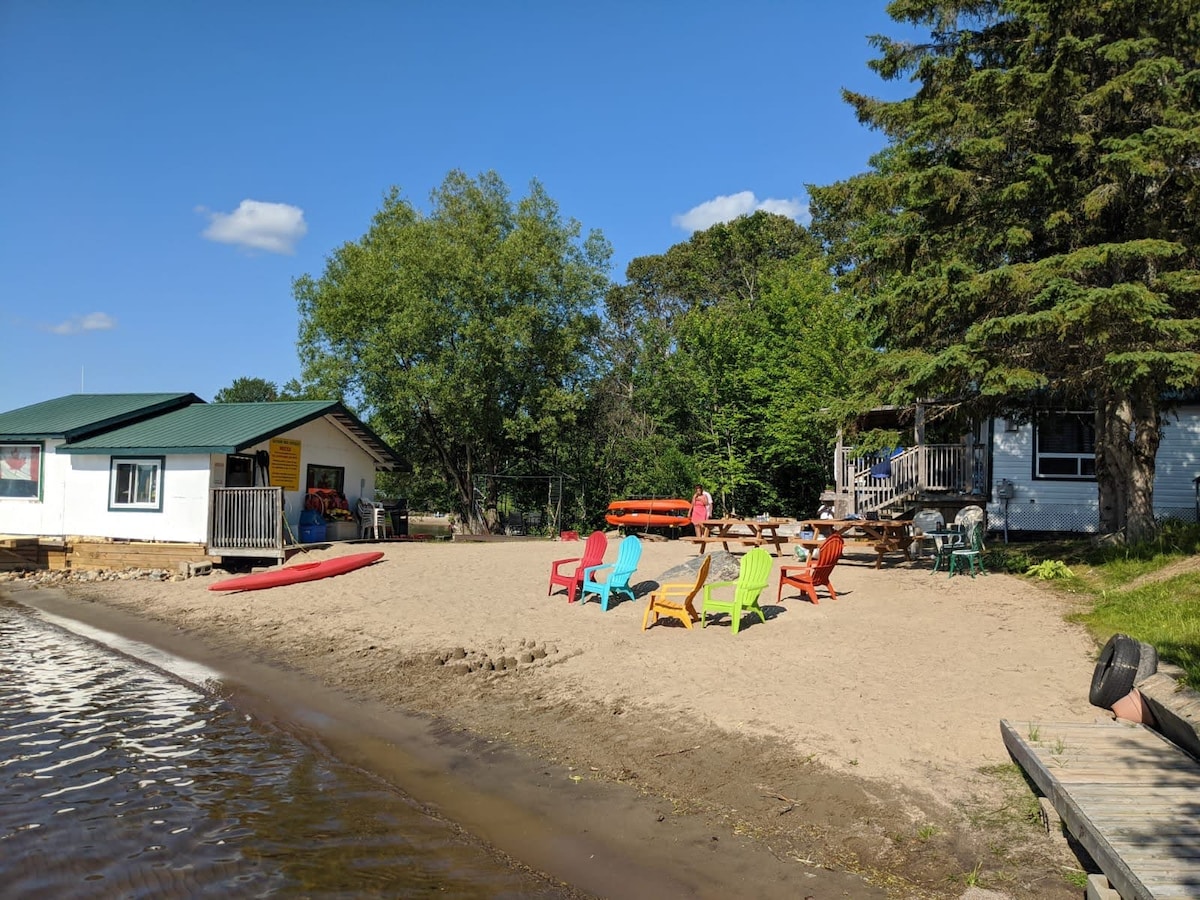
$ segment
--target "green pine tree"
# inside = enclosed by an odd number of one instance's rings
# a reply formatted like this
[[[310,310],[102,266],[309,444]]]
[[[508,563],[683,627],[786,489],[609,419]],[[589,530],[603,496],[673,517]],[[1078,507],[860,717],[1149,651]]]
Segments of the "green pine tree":
[[[862,123],[884,131],[890,142],[866,173],[830,187],[812,188],[815,230],[833,249],[844,285],[865,303],[884,354],[880,378],[892,403],[932,397],[986,413],[1043,404],[1091,403],[1097,411],[1097,468],[1103,529],[1142,539],[1153,532],[1153,483],[1160,428],[1172,392],[1200,383],[1200,268],[1196,254],[1200,190],[1200,5],[1169,0],[997,0],[953,2],[897,0],[887,7],[894,20],[931,28],[930,41],[917,44],[874,38],[881,55],[872,66],[886,80],[911,76],[917,92],[895,103],[846,92]]]

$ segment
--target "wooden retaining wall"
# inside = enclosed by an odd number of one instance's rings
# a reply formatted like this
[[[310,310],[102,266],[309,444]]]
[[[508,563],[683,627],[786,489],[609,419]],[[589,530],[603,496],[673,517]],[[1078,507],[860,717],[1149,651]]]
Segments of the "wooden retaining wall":
[[[37,570],[99,570],[118,570],[130,568],[165,569],[177,569],[181,562],[216,562],[207,554],[205,544],[138,541],[118,541],[72,537],[65,541],[31,537],[0,537],[0,571]]]
[[[73,570],[90,570],[101,569],[116,570],[129,568],[176,569],[180,562],[210,562],[205,545],[196,543],[166,543],[135,541],[80,541],[71,541],[68,546],[68,566]]]
[[[45,541],[35,537],[26,538],[0,537],[0,571],[43,570],[59,570],[67,568],[67,551],[64,543]]]

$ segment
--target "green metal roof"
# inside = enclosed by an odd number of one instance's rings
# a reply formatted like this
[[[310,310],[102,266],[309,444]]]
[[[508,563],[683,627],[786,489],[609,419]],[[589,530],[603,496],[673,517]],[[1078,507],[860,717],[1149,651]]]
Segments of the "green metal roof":
[[[189,393],[138,393],[134,394],[74,394],[42,402],[0,414],[0,440],[35,440],[47,438],[64,438],[68,441],[82,439],[111,428],[124,425],[171,410],[202,402],[197,395]]]
[[[229,453],[239,452],[315,419],[327,416],[385,469],[403,464],[403,460],[385,443],[341,404],[334,401],[279,401],[272,402],[196,404],[101,434],[59,446],[58,452],[73,454],[136,454]]]

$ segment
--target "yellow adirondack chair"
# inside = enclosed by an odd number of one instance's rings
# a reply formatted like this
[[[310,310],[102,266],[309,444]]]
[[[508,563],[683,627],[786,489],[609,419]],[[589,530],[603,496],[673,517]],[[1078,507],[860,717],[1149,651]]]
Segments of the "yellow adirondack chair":
[[[761,546],[750,550],[743,556],[740,566],[738,579],[734,581],[709,583],[704,586],[701,615],[702,628],[707,626],[708,614],[725,612],[730,615],[732,633],[739,632],[742,615],[745,611],[754,611],[765,624],[765,615],[758,602],[758,597],[767,586],[773,565],[773,559],[770,553]],[[733,598],[729,600],[718,600],[712,596],[715,589],[733,587]]]
[[[649,627],[651,615],[654,617],[653,624],[657,624],[661,615],[680,620],[686,628],[691,629],[692,623],[698,620],[699,616],[694,607],[694,599],[701,589],[707,579],[712,557],[706,554],[694,583],[671,583],[663,584],[650,594],[649,601],[643,618],[642,631]]]

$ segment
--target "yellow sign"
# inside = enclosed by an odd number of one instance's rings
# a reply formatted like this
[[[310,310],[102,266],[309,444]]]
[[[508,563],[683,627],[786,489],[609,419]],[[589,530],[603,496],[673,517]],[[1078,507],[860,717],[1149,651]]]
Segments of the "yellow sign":
[[[301,441],[273,437],[269,443],[269,477],[270,485],[293,491],[299,490],[300,480]]]

